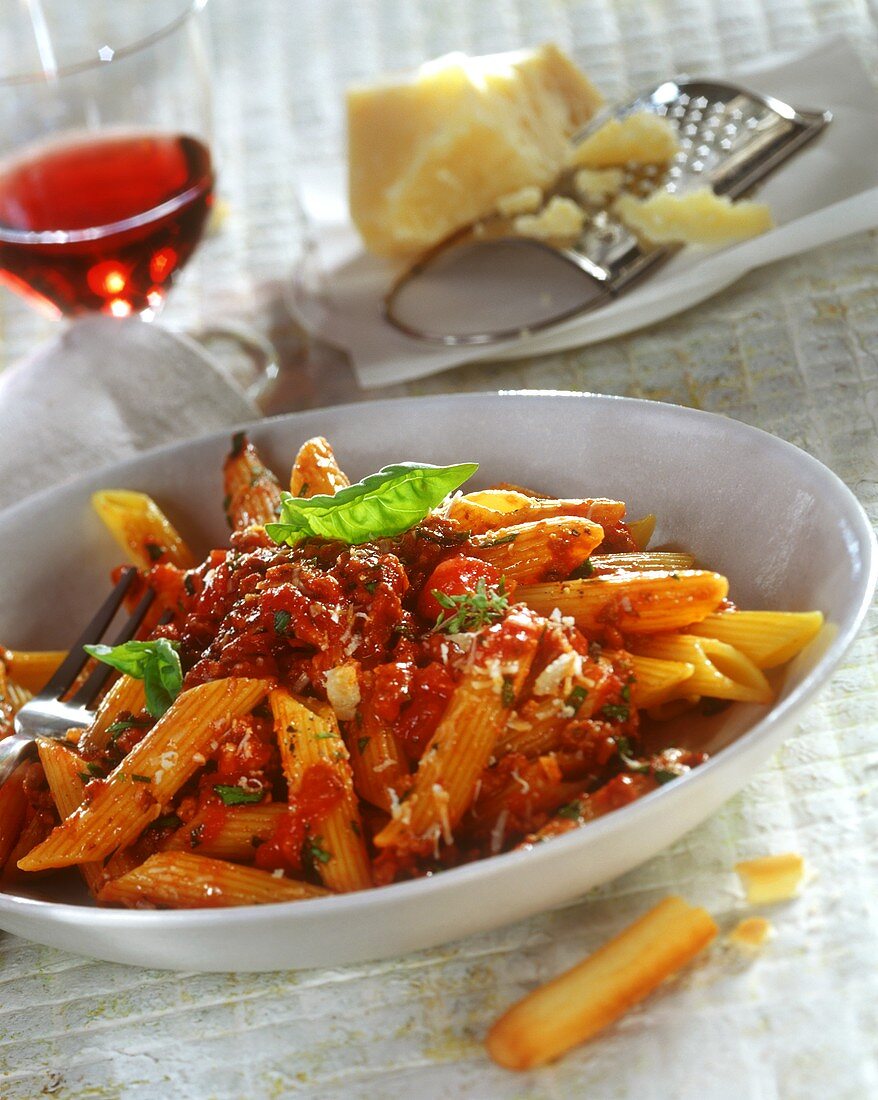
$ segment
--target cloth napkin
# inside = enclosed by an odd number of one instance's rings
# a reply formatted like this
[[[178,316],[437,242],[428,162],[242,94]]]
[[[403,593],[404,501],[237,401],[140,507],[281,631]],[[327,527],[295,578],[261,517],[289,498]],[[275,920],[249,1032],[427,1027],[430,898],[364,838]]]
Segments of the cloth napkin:
[[[199,345],[156,324],[97,316],[74,323],[56,338],[0,375],[0,508],[8,507],[26,496],[139,451],[259,417],[259,410]]]
[[[835,37],[799,55],[766,57],[730,75],[748,88],[805,109],[832,109],[833,121],[815,143],[786,163],[759,191],[758,198],[769,203],[778,227],[762,236],[716,252],[686,248],[657,274],[608,306],[558,324],[543,333],[480,347],[443,347],[404,336],[382,318],[382,300],[397,271],[390,263],[366,254],[347,214],[343,165],[324,164],[302,171],[302,200],[312,239],[310,260],[299,277],[295,307],[302,323],[318,336],[349,351],[360,386],[369,388],[411,381],[479,358],[504,359],[559,351],[618,336],[675,314],[724,289],[750,270],[878,225],[878,146],[875,141],[878,91],[849,42]],[[689,74],[717,78],[727,75],[714,72]]]

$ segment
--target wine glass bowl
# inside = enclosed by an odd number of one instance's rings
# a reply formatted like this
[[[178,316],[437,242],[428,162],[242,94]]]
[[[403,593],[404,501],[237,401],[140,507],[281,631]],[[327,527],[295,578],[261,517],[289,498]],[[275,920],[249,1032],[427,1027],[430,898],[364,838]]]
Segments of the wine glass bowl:
[[[23,4],[0,3],[4,13],[5,76],[0,83],[0,281],[57,317],[98,311],[121,317],[136,314],[150,320],[159,311],[174,279],[201,239],[212,203],[214,172],[210,148],[210,85],[201,12],[208,0],[150,0],[133,18],[132,6],[63,0],[28,0]],[[18,72],[15,67],[33,58],[32,68]]]

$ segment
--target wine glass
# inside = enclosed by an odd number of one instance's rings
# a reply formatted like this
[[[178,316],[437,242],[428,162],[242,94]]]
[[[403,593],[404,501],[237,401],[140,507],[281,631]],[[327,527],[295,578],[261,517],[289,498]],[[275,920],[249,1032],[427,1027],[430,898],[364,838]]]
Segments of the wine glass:
[[[213,200],[214,172],[211,154],[211,87],[202,11],[208,0],[156,0],[134,3],[106,0],[0,0],[3,33],[0,37],[0,130],[0,282],[58,318],[92,312],[150,320],[158,313],[175,278],[202,238]]]

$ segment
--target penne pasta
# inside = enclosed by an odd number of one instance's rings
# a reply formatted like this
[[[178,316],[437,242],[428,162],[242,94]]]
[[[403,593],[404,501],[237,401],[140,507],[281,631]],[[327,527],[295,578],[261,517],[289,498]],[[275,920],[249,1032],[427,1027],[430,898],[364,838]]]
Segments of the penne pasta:
[[[118,488],[95,492],[92,497],[93,507],[131,563],[141,569],[149,571],[157,562],[166,562],[183,569],[193,568],[195,561],[194,557],[182,538],[152,498],[143,493]]]
[[[534,498],[514,490],[504,489],[493,489],[465,495],[452,499],[446,513],[473,534],[480,534],[510,525],[560,517],[581,517],[601,526],[622,522],[625,512],[625,503],[606,499],[568,499]]]
[[[516,612],[494,626],[475,651],[472,666],[464,673],[418,766],[410,793],[394,807],[391,821],[373,838],[376,847],[415,851],[438,849],[440,839],[452,844],[454,830],[472,801],[477,781],[489,759],[533,662],[542,629],[537,620]]]
[[[623,574],[546,584],[522,586],[515,595],[541,614],[550,615],[555,608],[563,615],[572,617],[580,629],[591,633],[611,626],[629,634],[651,634],[679,629],[704,618],[716,609],[728,593],[728,581],[714,572],[687,570],[676,573],[654,572]]]
[[[232,448],[224,463],[223,472],[226,516],[231,529],[241,529],[255,524],[261,525],[276,519],[281,501],[281,487],[276,477],[264,464],[245,433],[239,433],[233,439]]]
[[[728,582],[682,550],[647,550],[656,517],[626,523],[626,504],[610,498],[552,497],[509,483],[461,495],[477,464],[398,462],[350,486],[326,439],[315,435],[298,448],[286,492],[243,433],[237,433],[223,469],[232,539],[195,566],[183,540],[149,496],[126,490],[104,490],[94,505],[156,592],[136,640],[105,656],[116,671],[87,728],[40,746],[41,763],[22,768],[0,791],[0,867],[6,876],[77,865],[100,900],[137,907],[259,903],[322,892],[285,876],[304,876],[335,894],[397,882],[557,836],[634,801],[704,762],[706,753],[674,745],[673,726],[640,728],[642,717],[672,718],[703,699],[767,703],[772,693],[764,672],[796,654],[821,627],[819,613],[738,612],[728,599]],[[0,650],[0,738],[12,732],[15,711],[57,666],[62,653]],[[703,704],[700,713],[721,712],[727,705]]]
[[[7,650],[2,657],[9,677],[28,692],[36,693],[42,689],[67,655],[66,651],[25,651]]]
[[[686,661],[669,660],[633,654],[630,657],[634,679],[631,688],[631,701],[637,708],[644,709],[658,706],[674,698],[679,698],[685,693],[684,685],[691,684],[691,679],[695,671],[695,665]]]
[[[83,756],[90,757],[104,750],[112,738],[112,726],[126,716],[137,718],[145,709],[145,691],[143,681],[123,674],[112,684],[99,705],[92,723],[82,731],[79,740],[79,751]]]
[[[225,907],[302,900],[326,895],[328,891],[318,886],[212,858],[180,851],[164,851],[151,856],[136,868],[106,884],[98,897],[102,903],[119,903],[139,907],[147,906],[172,908]]]
[[[628,530],[635,544],[639,550],[644,551],[648,545],[653,535],[656,524],[656,515],[649,514],[639,520],[635,520],[628,523]]]
[[[524,1070],[548,1063],[605,1028],[648,995],[668,977],[688,963],[714,939],[719,929],[705,910],[688,905],[682,898],[671,896],[658,905],[578,965],[537,989],[511,1008],[490,1028],[485,1045],[494,1062],[511,1069]]]
[[[330,708],[323,708],[317,713],[282,688],[271,692],[270,699],[283,769],[288,782],[291,806],[296,807],[307,776],[315,766],[328,769],[341,789],[341,798],[319,821],[310,823],[309,845],[315,861],[315,867],[325,885],[335,891],[344,892],[362,889],[372,885],[371,866],[363,837],[363,830],[346,748],[335,717]]]
[[[689,634],[667,634],[639,638],[631,644],[636,655],[692,665],[693,673],[683,680],[659,702],[667,702],[674,698],[696,695],[755,703],[767,703],[772,700],[773,692],[763,673],[744,654],[722,642]]]
[[[690,554],[678,552],[654,551],[641,551],[630,553],[604,554],[593,554],[589,560],[595,575],[602,575],[612,573],[657,571],[674,572],[692,569],[695,563],[694,557]]]
[[[280,819],[289,812],[289,806],[281,801],[248,806],[224,807],[212,805],[202,810],[178,829],[166,846],[166,850],[196,851],[201,855],[239,862],[252,862],[257,848],[271,837]]]
[[[290,478],[290,493],[296,498],[308,498],[318,495],[334,495],[339,489],[349,486],[349,480],[339,467],[332,449],[325,437],[317,436],[306,441],[299,450],[292,468]]]
[[[386,723],[371,708],[361,715],[361,724],[355,726],[348,736],[348,748],[355,789],[360,798],[389,813],[398,794],[409,773],[408,763],[398,739]]]
[[[0,869],[4,866],[18,841],[24,824],[28,806],[28,801],[24,787],[25,780],[30,765],[26,762],[18,765],[11,775],[0,787]]]
[[[581,565],[603,538],[603,528],[589,520],[580,518],[555,517],[496,529],[486,534],[473,536],[471,540],[471,555],[492,564],[504,578],[522,584],[532,584],[567,576]]]
[[[790,660],[815,638],[823,624],[823,615],[819,612],[742,611],[736,609],[711,615],[691,629],[691,633],[726,643],[744,654],[760,669],[772,669]]]
[[[21,870],[39,870],[102,859],[136,839],[145,828],[163,812],[163,807],[204,761],[218,728],[235,717],[249,713],[266,693],[269,683],[260,680],[228,679],[202,684],[181,694],[165,714],[142,740],[100,785],[93,797],[87,792],[86,802],[20,863]]]

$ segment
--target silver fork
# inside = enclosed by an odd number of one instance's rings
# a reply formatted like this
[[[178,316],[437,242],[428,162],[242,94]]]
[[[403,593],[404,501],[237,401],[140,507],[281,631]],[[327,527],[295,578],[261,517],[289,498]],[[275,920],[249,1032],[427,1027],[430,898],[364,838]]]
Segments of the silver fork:
[[[71,698],[64,700],[89,657],[83,649],[83,645],[99,643],[115,617],[137,574],[136,568],[127,568],[118,583],[72,646],[69,653],[42,691],[20,709],[14,719],[14,734],[0,741],[0,785],[6,780],[15,768],[33,749],[37,737],[65,740],[68,729],[87,727],[91,722],[95,713],[90,709],[113,671],[109,665],[99,663]],[[156,594],[149,588],[133,612],[113,639],[113,644],[118,645],[132,638],[141,624]]]

